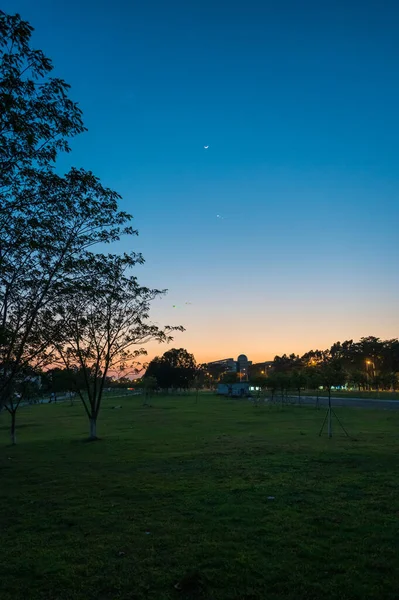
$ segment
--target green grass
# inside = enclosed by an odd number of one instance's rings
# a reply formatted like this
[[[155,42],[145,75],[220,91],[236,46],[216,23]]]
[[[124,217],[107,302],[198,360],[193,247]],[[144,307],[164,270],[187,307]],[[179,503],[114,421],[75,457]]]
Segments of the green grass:
[[[333,397],[348,398],[360,398],[373,400],[377,399],[386,400],[399,400],[399,392],[395,391],[358,391],[354,390],[346,391],[333,390],[331,394]],[[301,393],[304,395],[316,396],[316,392],[313,390],[309,390]],[[328,392],[324,391],[319,391],[319,397],[328,397]]]
[[[100,442],[85,443],[88,426],[81,406],[64,404],[23,407],[18,416],[18,447],[8,447],[7,415],[0,414],[0,523],[2,558],[0,600],[110,600],[196,598],[236,600],[273,599],[397,599],[398,555],[398,452],[399,412],[340,408],[337,413],[355,439],[350,441],[337,426],[332,439],[317,436],[325,411],[307,407],[254,406],[245,401],[205,396],[196,405],[192,397],[154,398],[152,408],[143,408],[139,397],[118,400],[121,410],[112,410],[113,400],[106,399],[99,420]],[[190,572],[197,572],[177,591],[173,585]]]

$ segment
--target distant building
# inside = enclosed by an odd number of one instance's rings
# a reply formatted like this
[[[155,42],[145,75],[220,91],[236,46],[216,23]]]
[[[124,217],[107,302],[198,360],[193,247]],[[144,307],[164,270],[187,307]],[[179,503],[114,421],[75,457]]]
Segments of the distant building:
[[[225,367],[226,372],[236,372],[236,363],[233,358],[225,358],[227,359],[222,359],[220,360],[207,363],[208,368],[217,367]]]
[[[267,376],[272,370],[274,365],[274,361],[264,361],[266,362],[262,362],[256,363],[251,365],[249,369],[249,376],[252,377]]]
[[[246,355],[242,354],[238,356],[236,361],[232,358],[221,359],[221,360],[210,362],[207,366],[211,369],[212,367],[225,366],[226,368],[226,372],[230,372],[239,373],[240,379],[244,380],[248,379],[249,368],[252,364],[252,361],[249,361]]]
[[[239,375],[240,376],[240,380],[244,380],[248,381],[249,373],[249,368],[251,364],[252,366],[252,361],[249,361],[246,355],[242,354],[238,356],[237,363],[237,367],[236,371]]]

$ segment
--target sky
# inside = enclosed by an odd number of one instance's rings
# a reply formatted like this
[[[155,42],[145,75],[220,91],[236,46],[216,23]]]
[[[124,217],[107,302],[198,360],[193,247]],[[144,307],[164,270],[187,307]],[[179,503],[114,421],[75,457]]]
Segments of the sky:
[[[147,262],[136,272],[141,283],[170,291],[153,305],[152,318],[159,324],[182,324],[187,330],[177,335],[171,346],[187,348],[201,362],[246,354],[253,361],[271,360],[277,354],[328,348],[334,341],[372,335],[388,339],[399,335],[399,201],[399,36],[399,4],[394,0],[256,0],[168,0],[95,0],[3,0],[2,9],[10,13],[18,12],[34,26],[33,44],[54,60],[54,73],[71,84],[71,98],[81,106],[88,132],[73,140],[71,154],[60,159],[59,170],[75,166],[92,170],[105,184],[122,194],[121,208],[132,214],[140,237],[120,242],[116,249],[142,251]],[[167,347],[149,344],[149,357],[163,353]]]

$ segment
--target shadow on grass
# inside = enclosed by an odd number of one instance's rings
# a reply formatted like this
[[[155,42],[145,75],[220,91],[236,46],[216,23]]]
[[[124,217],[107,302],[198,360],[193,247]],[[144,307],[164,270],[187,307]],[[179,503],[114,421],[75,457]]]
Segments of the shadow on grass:
[[[16,428],[16,432],[23,429],[28,428],[29,430],[34,427],[38,427],[41,425],[38,423],[24,423],[20,425],[19,426],[17,422]],[[4,425],[0,426],[0,431],[9,431],[10,429],[10,425]]]

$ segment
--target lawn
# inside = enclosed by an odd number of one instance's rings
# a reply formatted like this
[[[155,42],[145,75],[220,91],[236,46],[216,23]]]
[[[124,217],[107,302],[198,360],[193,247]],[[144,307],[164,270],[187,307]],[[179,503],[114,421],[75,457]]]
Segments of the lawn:
[[[332,390],[332,397],[349,398],[358,398],[374,400],[378,399],[385,400],[399,400],[399,391],[376,391],[336,390]],[[303,395],[317,396],[315,390],[302,391]],[[328,391],[319,391],[319,397],[325,396],[324,397],[328,396]]]
[[[111,409],[116,400],[107,399],[99,418],[99,442],[85,443],[88,427],[81,406],[64,403],[20,408],[17,447],[8,446],[8,415],[0,414],[0,522],[2,557],[0,588],[0,600],[110,600],[196,598],[236,600],[272,599],[397,599],[398,537],[398,450],[399,412],[341,408],[336,411],[354,439],[347,439],[337,426],[332,439],[317,436],[325,413],[312,407],[255,406],[246,401],[203,396],[196,405],[193,397],[153,398],[151,407],[142,407],[140,397],[117,399],[121,409]],[[180,581],[180,591],[173,586]]]

